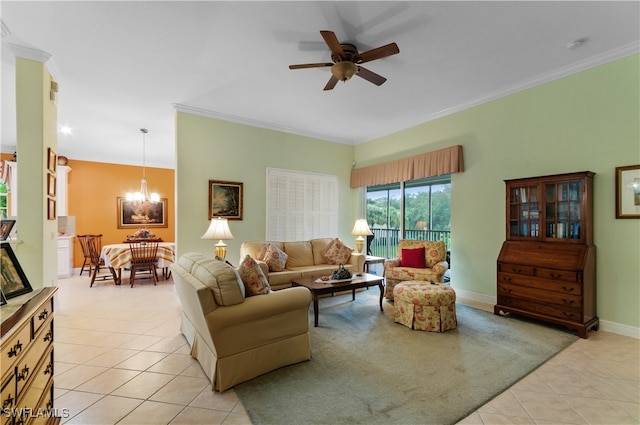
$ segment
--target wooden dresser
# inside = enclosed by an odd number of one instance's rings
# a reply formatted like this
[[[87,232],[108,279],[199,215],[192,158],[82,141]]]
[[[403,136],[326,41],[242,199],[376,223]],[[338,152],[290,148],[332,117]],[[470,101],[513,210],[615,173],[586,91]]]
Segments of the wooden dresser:
[[[598,330],[599,320],[596,314],[595,285],[595,247],[593,243],[592,205],[593,199],[593,172],[581,172],[567,174],[510,180],[506,180],[506,230],[507,240],[503,243],[497,262],[497,303],[494,307],[494,314],[514,313],[562,325],[574,330],[584,339],[590,329]]]
[[[16,305],[2,306],[1,343],[1,397],[3,410],[0,419],[0,424],[5,425],[40,424],[58,424],[60,420],[54,407],[53,377],[54,367],[53,340],[54,334],[53,311],[53,296],[57,288],[47,286],[31,297],[27,295],[20,297],[26,301],[16,309],[9,310]]]

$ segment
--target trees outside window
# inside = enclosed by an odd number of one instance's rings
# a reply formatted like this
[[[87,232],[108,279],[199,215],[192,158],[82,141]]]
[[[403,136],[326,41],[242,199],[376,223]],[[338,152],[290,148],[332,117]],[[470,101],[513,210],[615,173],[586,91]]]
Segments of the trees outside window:
[[[450,231],[451,213],[450,204],[451,194],[450,175],[424,179],[386,185],[368,187],[366,200],[367,220],[374,234],[374,238],[371,244],[371,254],[391,258],[396,256],[398,239],[436,240],[443,240],[449,249],[450,243]]]

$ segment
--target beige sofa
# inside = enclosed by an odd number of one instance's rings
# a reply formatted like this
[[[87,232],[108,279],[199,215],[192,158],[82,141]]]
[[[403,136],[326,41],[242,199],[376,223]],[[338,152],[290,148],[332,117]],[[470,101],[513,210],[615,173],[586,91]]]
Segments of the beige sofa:
[[[212,389],[223,391],[235,385],[281,367],[311,359],[308,312],[311,300],[310,290],[302,287],[292,288],[263,295],[245,296],[245,288],[236,270],[222,261],[196,253],[187,253],[171,266],[175,287],[183,308],[181,330],[191,347],[191,355],[197,359],[212,383]]]
[[[257,261],[267,278],[272,289],[277,290],[290,287],[292,278],[307,276],[317,277],[332,274],[339,266],[335,264],[328,264],[321,252],[334,238],[321,238],[305,241],[284,242],[274,241],[248,241],[241,244],[241,259],[248,255]],[[270,271],[266,264],[258,260],[259,255],[264,246],[271,244],[288,254],[285,270],[281,271]],[[364,255],[353,253],[344,267],[354,273],[359,273],[363,271],[364,265]]]

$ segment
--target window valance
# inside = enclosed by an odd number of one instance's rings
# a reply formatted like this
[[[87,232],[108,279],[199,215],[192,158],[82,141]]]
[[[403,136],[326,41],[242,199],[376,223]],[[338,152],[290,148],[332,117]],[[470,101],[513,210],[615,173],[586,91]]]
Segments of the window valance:
[[[371,166],[352,169],[350,187],[353,188],[400,182],[405,181],[428,177],[460,172],[464,171],[463,153],[461,144],[450,147],[414,156]]]

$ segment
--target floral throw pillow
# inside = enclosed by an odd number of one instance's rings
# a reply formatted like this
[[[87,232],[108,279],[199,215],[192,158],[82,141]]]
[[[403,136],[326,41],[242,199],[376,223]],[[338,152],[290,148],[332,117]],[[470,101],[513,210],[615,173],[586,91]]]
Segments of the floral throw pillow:
[[[346,246],[343,242],[338,239],[335,239],[325,252],[324,257],[329,264],[346,264],[349,260],[353,251],[353,249]]]
[[[284,271],[286,263],[288,257],[287,254],[274,245],[270,245],[266,252],[263,260],[268,266],[270,271]]]
[[[253,260],[248,254],[239,266],[238,272],[246,290],[246,296],[251,296],[271,293],[271,289],[267,279],[254,259]]]

